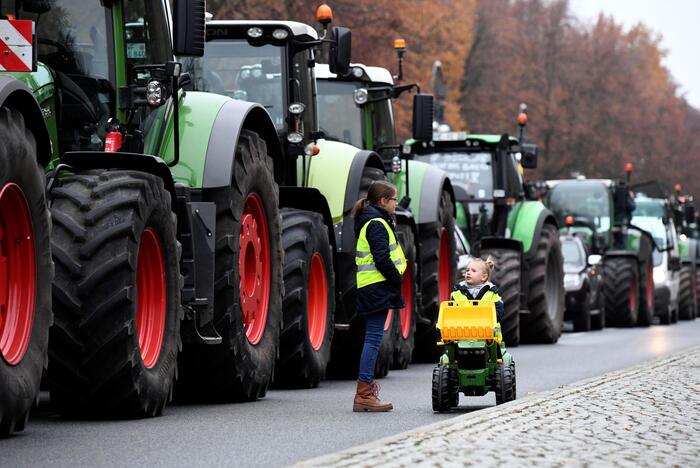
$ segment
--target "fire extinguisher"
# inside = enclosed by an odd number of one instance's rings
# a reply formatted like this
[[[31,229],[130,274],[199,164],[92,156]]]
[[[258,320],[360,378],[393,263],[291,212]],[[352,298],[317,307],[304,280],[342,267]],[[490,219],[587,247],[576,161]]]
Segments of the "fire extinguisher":
[[[120,124],[117,118],[110,118],[107,122],[106,127],[105,144],[104,148],[105,152],[116,152],[120,150],[122,146],[122,140],[123,136],[120,130]]]

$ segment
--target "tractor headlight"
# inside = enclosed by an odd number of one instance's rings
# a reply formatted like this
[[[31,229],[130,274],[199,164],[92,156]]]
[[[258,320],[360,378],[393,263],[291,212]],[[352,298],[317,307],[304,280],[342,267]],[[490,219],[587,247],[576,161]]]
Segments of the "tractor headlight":
[[[354,95],[354,102],[358,105],[362,105],[366,103],[368,99],[368,93],[367,89],[363,88],[360,88],[355,90]]]
[[[263,33],[263,32],[262,28],[258,27],[252,27],[247,30],[247,35],[251,38],[256,39],[262,37]]]
[[[654,283],[664,283],[666,280],[666,273],[663,269],[659,268],[654,268],[653,273],[653,279]]]
[[[360,79],[363,76],[364,72],[362,68],[357,66],[356,67],[352,67],[351,74],[352,72],[353,77]]]
[[[289,34],[287,30],[283,29],[279,28],[281,29],[275,29],[272,34],[273,37],[278,40],[282,40],[287,39],[287,38]]]
[[[305,107],[303,103],[293,103],[289,105],[288,109],[291,114],[295,115],[299,115],[303,113],[305,109]]]
[[[287,135],[287,141],[292,144],[298,144],[302,142],[303,140],[303,135],[300,133],[296,132],[292,132]]]
[[[165,99],[165,91],[162,84],[157,81],[150,81],[147,85],[146,95],[149,106],[153,107],[157,107],[163,104]]]

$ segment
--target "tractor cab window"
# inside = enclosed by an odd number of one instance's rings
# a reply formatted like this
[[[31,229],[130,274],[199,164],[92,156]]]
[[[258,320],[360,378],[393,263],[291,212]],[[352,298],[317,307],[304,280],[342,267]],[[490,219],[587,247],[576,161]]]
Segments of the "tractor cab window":
[[[572,182],[558,184],[551,190],[548,196],[548,204],[560,225],[564,225],[567,216],[573,216],[575,220],[584,222],[596,230],[596,234],[605,235],[610,229],[611,208],[610,197],[606,187],[599,183]]]
[[[37,40],[37,60],[51,70],[57,91],[57,108],[59,147],[60,152],[76,150],[98,150],[102,148],[105,123],[113,111],[115,91],[110,78],[113,74],[108,60],[110,43],[108,24],[111,20],[110,12],[98,2],[86,2],[82,0],[64,0],[59,3],[47,2],[41,12],[27,11],[21,6],[17,12],[8,6],[11,2],[2,2],[2,15],[18,13],[17,18],[34,21]]]
[[[319,80],[317,84],[318,88],[317,95],[317,102],[320,130],[324,132],[326,139],[344,142],[357,147],[363,147],[362,116],[362,110],[354,101],[354,92],[357,87],[355,83],[337,81]]]
[[[371,113],[372,130],[373,148],[378,148],[382,146],[395,145],[396,143],[394,128],[394,119],[391,99],[384,99],[367,105],[367,112]]]
[[[164,64],[172,59],[172,54],[170,46],[170,35],[165,12],[161,1],[145,0],[124,0],[124,34],[127,64],[130,68],[137,65]]]
[[[283,47],[269,44],[253,47],[244,39],[219,39],[206,42],[204,57],[183,59],[183,69],[191,74],[194,90],[226,95],[234,99],[258,103],[265,107],[278,130],[284,129],[285,107],[285,93],[283,83]]]

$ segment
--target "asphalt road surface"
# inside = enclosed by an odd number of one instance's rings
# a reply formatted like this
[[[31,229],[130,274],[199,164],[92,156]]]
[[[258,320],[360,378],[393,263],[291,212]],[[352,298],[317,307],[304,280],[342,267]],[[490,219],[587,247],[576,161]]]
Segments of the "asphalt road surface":
[[[433,414],[430,401],[431,364],[410,365],[408,370],[391,372],[387,378],[381,380],[382,396],[394,403],[395,411],[385,414],[360,414],[351,412],[355,383],[348,381],[325,381],[318,389],[286,391],[270,390],[266,399],[251,403],[182,406],[170,405],[162,418],[122,421],[64,421],[44,406],[34,413],[25,431],[0,442],[0,467],[35,466],[202,466],[282,466],[360,444],[496,404],[492,393],[482,398],[460,397],[460,408],[449,414]],[[516,359],[519,397],[627,367],[654,358],[676,352],[700,343],[700,320],[667,326],[655,325],[647,329],[607,329],[601,332],[565,333],[557,345],[525,345],[510,349]]]

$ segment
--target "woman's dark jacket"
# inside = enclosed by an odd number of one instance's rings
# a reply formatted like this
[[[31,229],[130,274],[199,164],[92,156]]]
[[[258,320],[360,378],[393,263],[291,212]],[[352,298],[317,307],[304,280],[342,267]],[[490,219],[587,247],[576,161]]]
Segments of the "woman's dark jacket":
[[[357,289],[357,314],[364,315],[385,310],[404,307],[404,301],[402,295],[402,276],[398,271],[390,258],[388,231],[380,222],[371,222],[367,228],[366,235],[375,264],[379,272],[384,276],[386,280]],[[379,217],[384,219],[392,229],[396,238],[394,221],[387,211],[376,205],[370,204],[356,217],[354,225],[356,238],[358,238],[362,228],[370,219]]]

